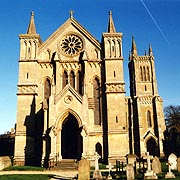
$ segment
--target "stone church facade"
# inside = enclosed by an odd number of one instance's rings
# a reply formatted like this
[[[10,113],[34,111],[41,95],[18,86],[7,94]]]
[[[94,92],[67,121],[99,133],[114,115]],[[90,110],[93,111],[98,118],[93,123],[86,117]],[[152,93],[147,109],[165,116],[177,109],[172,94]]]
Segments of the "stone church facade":
[[[162,99],[158,94],[154,58],[151,46],[149,48],[149,53],[139,57],[134,38],[132,40],[132,48],[129,58],[130,96],[125,97],[125,86],[123,70],[122,33],[116,32],[111,11],[109,15],[108,28],[107,32],[102,34],[102,42],[97,41],[73,16],[72,11],[66,22],[55,31],[46,41],[42,42],[40,35],[36,33],[36,29],[34,19],[34,13],[32,13],[26,34],[19,34],[20,44],[19,73],[18,81],[17,104],[17,118],[15,142],[15,158],[16,164],[23,165],[40,165],[42,160],[47,160],[50,158],[56,158],[59,162],[63,159],[79,159],[83,157],[91,159],[95,151],[99,153],[104,161],[119,159],[130,153],[138,156],[142,156],[148,151],[153,155],[163,155],[162,139],[165,128]]]

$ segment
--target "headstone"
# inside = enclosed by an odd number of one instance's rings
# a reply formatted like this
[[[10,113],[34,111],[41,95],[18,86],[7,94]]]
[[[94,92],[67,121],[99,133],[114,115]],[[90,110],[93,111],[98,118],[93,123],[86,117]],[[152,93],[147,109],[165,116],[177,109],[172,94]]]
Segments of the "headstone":
[[[171,170],[171,165],[168,163],[167,162],[168,167],[168,171],[166,175],[165,174],[165,178],[175,178],[175,176]]]
[[[180,156],[177,160],[177,169],[179,173],[180,171]]]
[[[134,174],[136,174],[136,161],[137,163],[136,159],[137,161],[137,156],[134,154],[128,154],[127,157],[127,162],[128,164],[132,164],[134,168]]]
[[[128,154],[127,158],[128,160],[128,164],[133,164],[134,167],[134,164],[136,161],[137,156],[134,154]]]
[[[126,172],[127,180],[133,180],[134,178],[134,169],[133,164],[127,164],[126,168]]]
[[[80,160],[78,167],[78,180],[89,180],[90,178],[90,163],[87,159],[84,159]]]
[[[3,169],[8,167],[12,165],[11,160],[9,157],[10,156],[4,156],[0,157],[0,170],[4,170]]]
[[[157,174],[161,173],[162,171],[161,164],[158,157],[156,156],[155,156],[152,161],[152,170]]]
[[[93,179],[96,179],[94,180],[98,179],[98,180],[102,179],[101,171],[99,169],[98,160],[102,157],[96,152],[95,151],[93,158],[95,161],[95,170],[93,174]]]
[[[158,179],[158,178],[155,172],[153,172],[153,170],[151,168],[151,163],[150,161],[152,158],[153,157],[149,155],[149,152],[147,152],[147,157],[146,155],[147,163],[147,170],[145,174],[144,175],[144,179]]]
[[[171,170],[177,170],[177,156],[175,154],[171,153],[168,158],[168,163],[170,166]]]

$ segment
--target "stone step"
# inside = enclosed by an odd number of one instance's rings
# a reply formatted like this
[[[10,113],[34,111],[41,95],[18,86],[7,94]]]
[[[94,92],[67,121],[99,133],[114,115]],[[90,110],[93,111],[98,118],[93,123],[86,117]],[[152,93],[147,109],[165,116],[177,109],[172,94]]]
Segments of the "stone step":
[[[78,162],[76,160],[72,159],[64,159],[58,162],[57,163],[56,167],[55,165],[53,169],[52,167],[53,170],[58,169],[62,169],[71,170],[69,169],[73,170],[77,170],[78,168]]]

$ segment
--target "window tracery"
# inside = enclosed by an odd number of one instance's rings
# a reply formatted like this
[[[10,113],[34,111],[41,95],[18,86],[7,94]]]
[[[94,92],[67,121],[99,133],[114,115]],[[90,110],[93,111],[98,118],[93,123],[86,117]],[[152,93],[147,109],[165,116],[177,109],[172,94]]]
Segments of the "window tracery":
[[[63,52],[67,55],[74,56],[78,55],[82,50],[83,48],[83,44],[82,40],[77,36],[72,34],[70,35],[65,36],[63,39],[62,39],[60,44],[62,52]]]

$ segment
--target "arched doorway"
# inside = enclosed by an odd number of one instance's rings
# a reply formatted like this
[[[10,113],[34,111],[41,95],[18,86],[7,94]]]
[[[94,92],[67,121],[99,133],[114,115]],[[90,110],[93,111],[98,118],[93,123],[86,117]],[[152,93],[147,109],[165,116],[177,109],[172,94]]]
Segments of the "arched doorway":
[[[82,141],[81,130],[83,129],[79,128],[79,126],[77,120],[72,114],[69,114],[64,121],[62,125],[61,138],[61,150],[62,158],[65,159],[80,159],[82,154]]]
[[[158,154],[157,144],[155,140],[153,140],[155,139],[151,137],[147,142],[147,153],[148,151],[150,155],[157,156]]]

